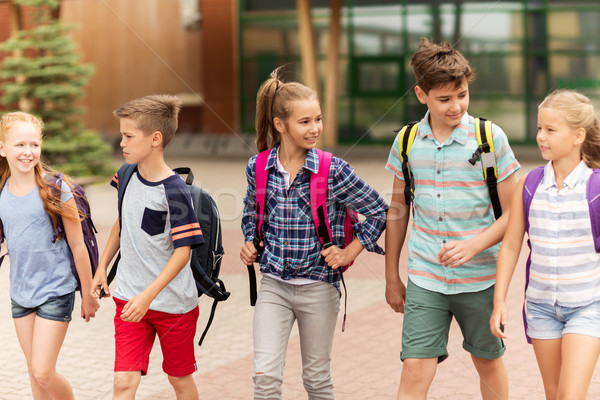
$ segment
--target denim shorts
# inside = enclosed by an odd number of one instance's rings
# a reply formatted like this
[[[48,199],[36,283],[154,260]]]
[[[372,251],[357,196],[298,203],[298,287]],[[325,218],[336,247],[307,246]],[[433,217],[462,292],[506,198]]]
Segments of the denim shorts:
[[[562,338],[564,334],[580,334],[600,338],[600,301],[595,302],[586,306],[578,307],[567,307],[538,303],[527,301],[527,335],[533,339],[555,339]]]
[[[12,313],[12,317],[15,319],[24,317],[32,313],[36,313],[38,317],[54,321],[60,321],[71,322],[71,316],[74,306],[75,292],[72,292],[65,295],[53,297],[50,298],[45,302],[35,307],[29,308],[21,306],[11,299]]]

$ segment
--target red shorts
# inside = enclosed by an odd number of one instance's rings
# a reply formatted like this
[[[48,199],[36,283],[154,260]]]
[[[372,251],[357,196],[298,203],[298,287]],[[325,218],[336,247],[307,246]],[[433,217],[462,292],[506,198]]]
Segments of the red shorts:
[[[116,312],[114,320],[115,330],[115,372],[122,371],[141,371],[142,375],[146,375],[149,363],[149,357],[156,335],[158,335],[163,355],[163,369],[166,374],[175,377],[181,377],[189,375],[197,370],[195,358],[194,338],[199,311],[198,306],[186,314],[173,314],[151,310],[148,311],[140,322],[125,322],[120,317],[124,306],[127,302],[113,297],[116,304]]]

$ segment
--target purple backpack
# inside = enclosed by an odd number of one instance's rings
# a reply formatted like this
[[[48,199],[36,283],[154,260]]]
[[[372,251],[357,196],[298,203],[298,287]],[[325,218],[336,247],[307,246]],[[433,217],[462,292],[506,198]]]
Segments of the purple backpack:
[[[90,261],[92,277],[95,273],[98,265],[99,257],[98,247],[96,237],[97,230],[95,227],[91,218],[90,206],[85,194],[85,190],[79,185],[71,181],[73,197],[77,207],[83,215],[83,219],[81,222],[83,237]],[[63,173],[54,174],[46,173],[46,179],[55,197],[60,198],[61,194],[60,188],[64,177]],[[53,243],[62,238],[66,239],[62,219],[59,218],[52,240]],[[69,254],[71,270],[77,281],[77,290],[81,290],[80,280],[77,271],[72,253],[69,246]],[[4,242],[4,237],[1,220],[0,223],[0,243]],[[0,266],[6,254],[0,256]]]
[[[591,225],[592,234],[594,242],[595,251],[600,254],[600,170],[595,168],[588,181],[586,196],[588,203]],[[539,166],[529,172],[525,179],[523,189],[523,205],[525,220],[525,230],[529,236],[529,213],[532,200],[535,193],[544,176],[544,166]],[[527,244],[530,250],[526,265],[526,275],[525,292],[528,286],[531,261],[531,244],[528,237]],[[523,318],[525,326],[525,334],[527,328],[525,304],[524,302],[523,311]],[[531,343],[531,339],[526,335],[528,343]]]

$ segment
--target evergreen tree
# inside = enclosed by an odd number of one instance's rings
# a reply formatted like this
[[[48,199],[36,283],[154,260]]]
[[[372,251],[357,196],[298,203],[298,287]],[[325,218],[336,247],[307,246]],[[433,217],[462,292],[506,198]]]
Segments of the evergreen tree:
[[[45,121],[43,154],[45,159],[52,165],[73,176],[96,175],[107,175],[114,168],[111,164],[111,146],[96,132],[84,128],[79,116],[85,111],[76,104],[83,94],[84,87],[93,71],[93,65],[80,63],[80,56],[75,53],[76,48],[68,33],[73,27],[60,23],[57,10],[60,5],[58,0],[13,0],[18,6],[28,6],[34,19],[31,28],[22,29],[6,41],[0,44],[0,52],[5,56],[0,66],[1,90],[2,95],[0,102],[10,108],[17,108],[37,115]]]

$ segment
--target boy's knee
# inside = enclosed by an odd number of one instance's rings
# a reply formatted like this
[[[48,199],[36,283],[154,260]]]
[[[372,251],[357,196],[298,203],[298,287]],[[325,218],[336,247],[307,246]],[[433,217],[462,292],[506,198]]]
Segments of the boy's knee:
[[[141,371],[128,371],[126,372],[116,372],[114,376],[113,391],[115,395],[122,395],[130,393],[136,394],[135,393],[141,379]]]
[[[168,379],[171,385],[174,389],[176,393],[184,393],[196,390],[195,382],[192,376],[193,375],[189,375],[181,377],[177,377],[169,375]]]
[[[505,369],[503,359],[502,357],[494,359],[486,359],[474,356],[472,356],[473,362],[475,367],[480,375],[485,374],[495,373],[499,371],[503,371]]]

